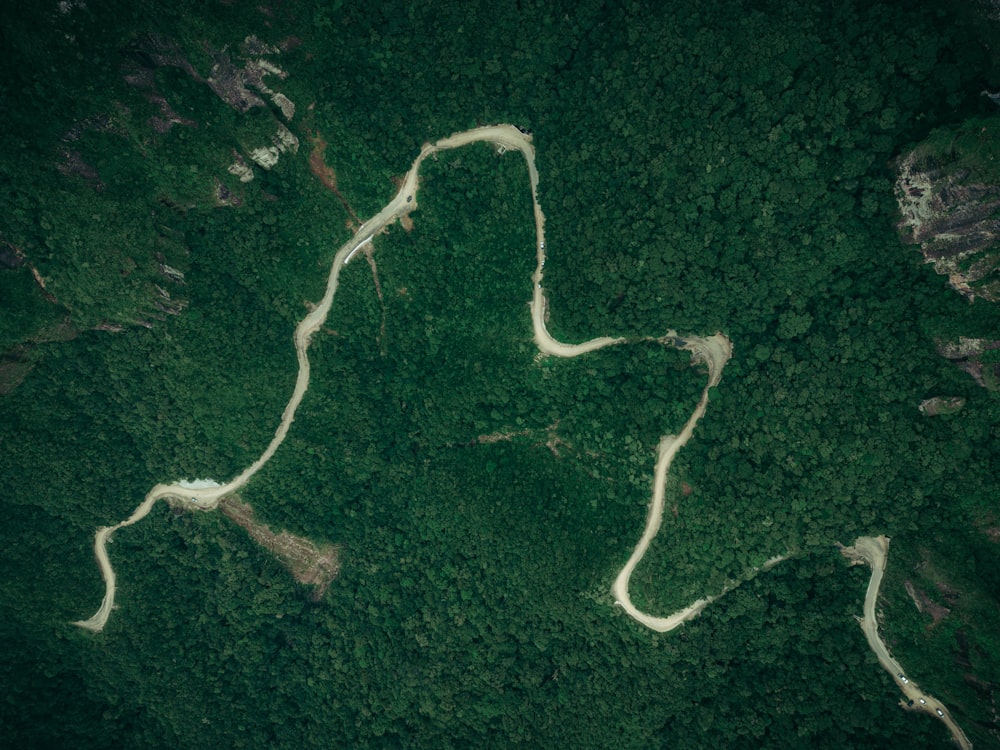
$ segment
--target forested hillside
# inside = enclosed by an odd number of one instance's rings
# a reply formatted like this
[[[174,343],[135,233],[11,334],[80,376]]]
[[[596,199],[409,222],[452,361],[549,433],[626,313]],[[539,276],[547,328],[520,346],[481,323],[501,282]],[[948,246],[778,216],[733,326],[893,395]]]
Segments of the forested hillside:
[[[1000,401],[938,352],[941,340],[1000,337],[1000,306],[959,296],[898,235],[897,160],[929,137],[994,114],[1000,71],[981,9],[960,3],[499,1],[440,4],[306,0],[271,2],[67,2],[0,6],[0,510],[0,686],[0,735],[13,747],[803,748],[950,747],[943,724],[904,709],[857,626],[869,573],[847,565],[835,546],[866,534],[891,536],[882,630],[897,660],[945,704],[978,747],[999,747],[1000,629]],[[537,354],[528,309],[536,250],[527,170],[521,158],[477,143],[425,163],[418,209],[345,267],[332,312],[311,346],[312,382],[285,444],[239,496],[265,524],[340,548],[341,573],[318,598],[226,516],[156,507],[148,520],[117,532],[109,549],[118,577],[117,610],[99,635],[69,625],[95,611],[103,590],[92,547],[94,530],[126,518],[156,482],[235,476],[264,451],[296,379],[292,329],[320,297],[335,250],[388,201],[423,143],[478,125],[503,121],[532,132],[546,222],[548,328],[558,340],[727,333],[735,351],[696,431],[671,468],[663,527],[633,577],[633,598],[645,611],[666,614],[747,575],[772,555],[790,555],[670,634],[653,634],[617,609],[609,587],[643,530],[659,438],[679,430],[697,403],[706,375],[685,353],[647,342],[564,360]],[[931,416],[919,404],[936,396],[962,407]]]

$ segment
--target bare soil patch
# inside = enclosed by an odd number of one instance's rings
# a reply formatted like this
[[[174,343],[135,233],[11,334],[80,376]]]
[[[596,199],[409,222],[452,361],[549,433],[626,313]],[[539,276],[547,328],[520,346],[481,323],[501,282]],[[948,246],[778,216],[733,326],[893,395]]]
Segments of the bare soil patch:
[[[924,592],[914,586],[910,580],[904,581],[904,586],[911,599],[920,613],[925,613],[931,616],[932,621],[927,627],[927,631],[931,630],[950,613],[950,609],[936,603]]]
[[[323,185],[333,192],[342,204],[356,226],[362,223],[344,196],[339,190],[335,171],[325,161],[325,152],[328,144],[318,131],[314,134],[310,132],[308,138],[313,147],[309,157],[309,163],[311,172],[320,179]]]
[[[255,541],[273,554],[299,583],[315,587],[314,598],[320,599],[340,570],[340,546],[329,544],[319,546],[307,538],[294,535],[286,531],[275,533],[266,525],[256,520],[251,507],[230,496],[220,502],[219,507],[226,516],[247,531]]]

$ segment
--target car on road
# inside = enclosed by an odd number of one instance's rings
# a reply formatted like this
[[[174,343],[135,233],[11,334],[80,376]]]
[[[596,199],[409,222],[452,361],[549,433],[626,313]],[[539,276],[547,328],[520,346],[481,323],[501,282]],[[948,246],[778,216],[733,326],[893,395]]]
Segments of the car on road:
[[[944,714],[942,710],[940,709],[935,709],[936,713],[941,717],[944,717]]]
[[[898,673],[898,677],[901,681],[903,684],[907,684],[909,681],[902,673]]]
[[[922,698],[920,698],[918,699],[920,703],[926,705],[926,700]]]

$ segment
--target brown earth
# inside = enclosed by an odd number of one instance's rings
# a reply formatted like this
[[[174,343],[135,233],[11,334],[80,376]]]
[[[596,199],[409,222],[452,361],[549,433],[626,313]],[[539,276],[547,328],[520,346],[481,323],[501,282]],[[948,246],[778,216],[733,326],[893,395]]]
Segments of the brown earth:
[[[573,446],[559,437],[557,430],[559,425],[559,419],[550,425],[541,429],[502,430],[487,434],[481,434],[464,445],[473,446],[479,444],[493,444],[499,442],[509,442],[518,437],[532,437],[539,441],[544,438],[545,442],[536,442],[535,446],[545,445],[556,459],[560,457],[558,447],[564,446],[573,451]]]
[[[933,629],[937,624],[950,614],[950,609],[936,603],[925,593],[914,586],[911,581],[905,580],[904,586],[919,612],[929,614],[933,621],[926,628],[928,631]]]
[[[291,534],[285,531],[275,533],[266,525],[256,520],[252,508],[229,495],[220,502],[219,507],[226,516],[246,530],[255,541],[273,554],[299,583],[315,587],[314,598],[320,599],[340,570],[340,546],[329,544],[318,546],[309,539]]]
[[[331,190],[342,204],[357,227],[362,223],[353,209],[338,188],[336,173],[330,166],[325,163],[325,151],[328,144],[317,130],[315,134],[308,132],[308,138],[313,147],[309,157],[310,169],[314,175],[318,177],[324,186]]]

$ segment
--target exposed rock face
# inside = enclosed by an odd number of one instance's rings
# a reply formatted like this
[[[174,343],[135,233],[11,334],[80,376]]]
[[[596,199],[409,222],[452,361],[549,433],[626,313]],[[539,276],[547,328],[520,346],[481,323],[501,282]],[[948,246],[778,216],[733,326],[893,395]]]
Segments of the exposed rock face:
[[[926,262],[933,264],[937,273],[947,276],[949,285],[968,299],[995,302],[1000,300],[1000,116],[970,119],[958,125],[933,131],[924,142],[898,160],[895,192],[901,217],[898,227],[903,242],[919,245]],[[1000,340],[961,337],[956,341],[936,341],[938,352],[972,376],[978,384],[991,390],[1000,390]],[[948,400],[930,399],[919,406],[927,416],[955,411]]]
[[[97,192],[102,192],[106,187],[95,168],[84,160],[80,152],[72,145],[79,141],[87,132],[108,133],[123,135],[123,131],[115,124],[113,118],[107,114],[100,114],[74,123],[62,136],[58,151],[60,158],[55,167],[64,175],[79,177],[93,189]]]
[[[168,132],[176,124],[193,127],[197,124],[189,118],[184,118],[177,114],[167,100],[157,89],[153,69],[140,67],[126,72],[124,77],[127,83],[138,89],[145,91],[146,99],[159,108],[161,115],[150,117],[148,123],[155,131],[162,134]]]
[[[272,145],[258,148],[251,151],[250,156],[253,161],[263,168],[269,170],[277,163],[281,154],[290,151],[296,154],[300,141],[284,125],[279,123],[276,134],[272,138]]]
[[[919,406],[920,412],[926,416],[936,416],[942,414],[949,414],[956,413],[964,407],[966,402],[964,398],[960,397],[940,397],[940,396],[924,400]]]
[[[175,218],[197,207],[242,207],[248,194],[274,198],[243,184],[297,152],[299,141],[289,129],[297,106],[280,90],[289,75],[279,55],[303,43],[291,35],[273,42],[221,29],[211,44],[198,36],[202,29],[184,25],[176,38],[163,33],[132,33],[112,52],[107,39],[99,42],[100,55],[83,54],[92,46],[63,33],[67,50],[78,47],[79,67],[106,65],[124,83],[88,93],[76,119],[62,119],[54,137],[40,131],[34,141],[44,146],[47,165],[61,178],[50,185],[48,177],[31,185],[23,204],[52,205],[51,217],[17,211],[0,236],[0,270],[16,281],[7,293],[11,310],[23,309],[28,323],[8,326],[3,349],[34,345],[66,316],[80,330],[122,331],[131,326],[152,327],[169,316],[183,314],[186,304],[183,273],[189,254],[184,228]],[[65,19],[64,28],[90,29],[89,0],[51,0],[48,15],[80,15],[81,19]],[[0,350],[0,390],[13,388],[29,360],[26,355],[7,362]],[[231,117],[230,106],[241,112],[256,107],[249,117]],[[47,78],[59,71],[46,67],[37,74]],[[58,310],[38,305],[37,293]],[[26,282],[28,271],[37,283],[38,293]],[[264,19],[261,35],[268,34],[271,24]],[[70,199],[61,207],[63,190]]]
[[[134,45],[128,52],[132,58],[138,62],[143,68],[152,69],[160,67],[176,67],[182,70],[195,80],[201,82],[205,81],[183,55],[179,45],[173,39],[157,34],[146,34],[139,38]]]
[[[957,291],[970,299],[980,297],[994,302],[1000,299],[1000,281],[986,278],[1000,265],[1000,220],[994,216],[1000,206],[1000,186],[974,182],[967,169],[949,170],[933,166],[933,160],[914,151],[900,161],[895,191],[902,219],[899,226],[904,242],[918,243],[927,262],[932,263],[939,274],[948,276],[949,284]]]
[[[54,251],[44,279],[31,261],[36,249],[28,245],[24,256],[0,236],[0,269],[13,269],[26,264],[46,299],[84,323],[80,327],[115,332],[133,324],[149,328],[185,310],[182,270],[188,251],[182,231],[171,228],[170,212],[181,214],[197,206],[240,207],[247,193],[242,184],[297,152],[300,140],[288,128],[297,110],[294,103],[278,89],[289,74],[278,65],[281,53],[302,43],[293,36],[273,45],[255,36],[238,37],[220,47],[198,39],[175,39],[161,33],[146,33],[133,37],[123,48],[118,73],[128,85],[97,114],[70,123],[50,149],[55,168],[70,181],[69,190],[87,187],[116,210],[143,202],[157,219],[157,238],[129,251],[120,243],[91,243],[92,249],[76,251],[88,269],[105,264],[110,270],[94,282],[103,291],[74,297],[71,290],[58,303],[45,286],[51,280],[58,295],[70,287],[66,267],[71,263]],[[127,198],[121,189],[139,160],[150,167]],[[224,104],[203,105],[201,95],[189,96],[191,87],[213,92]],[[247,118],[212,118],[212,112],[229,107],[243,113],[256,108]],[[179,143],[200,140],[210,165],[206,170],[201,155]],[[59,5],[61,14],[84,9],[84,0],[67,0]],[[113,299],[122,309],[105,312],[105,301]],[[121,302],[117,292],[126,288],[128,293]],[[232,153],[228,162],[213,157]],[[183,138],[170,137],[188,129]]]
[[[215,180],[215,190],[216,204],[220,206],[231,206],[238,207],[242,205],[243,201],[241,197],[234,194],[226,184],[217,179]]]
[[[239,181],[245,183],[254,180],[254,174],[252,169],[238,152],[233,151],[234,161],[229,167],[227,171],[234,176],[238,177]]]
[[[288,74],[264,58],[246,61],[242,67],[235,66],[224,52],[219,54],[207,82],[211,89],[222,99],[239,112],[244,113],[255,107],[265,107],[265,102],[250,89],[254,89],[269,97],[280,110],[284,118],[290,121],[294,115],[295,106],[287,97],[280,93],[272,91],[264,82],[264,76],[271,75],[283,80]]]
[[[978,384],[991,390],[997,390],[1000,386],[1000,364],[993,362],[983,362],[984,354],[1000,350],[1000,340],[960,337],[958,342],[938,342],[937,349],[939,354],[956,363],[958,367],[972,376]]]
[[[144,91],[147,99],[160,109],[160,115],[150,118],[149,125],[162,134],[175,125],[196,126],[194,121],[179,116],[155,86],[155,69],[163,67],[173,67],[182,70],[193,80],[206,85],[223,101],[242,114],[256,108],[268,108],[265,96],[279,110],[283,119],[289,123],[295,115],[295,104],[285,95],[270,88],[265,81],[266,76],[284,81],[288,74],[264,55],[280,54],[281,48],[266,43],[255,36],[247,36],[240,45],[241,53],[231,53],[228,48],[210,51],[214,62],[207,77],[203,77],[184,56],[177,42],[161,35],[149,34],[140,38],[129,51],[131,62],[124,70],[125,80],[136,88]],[[248,150],[248,158],[265,169],[273,167],[282,153],[298,151],[298,140],[277,117],[276,132],[269,143]],[[253,180],[255,174],[242,155],[237,154],[228,171],[244,183]],[[217,205],[236,205],[227,197],[219,197]]]

